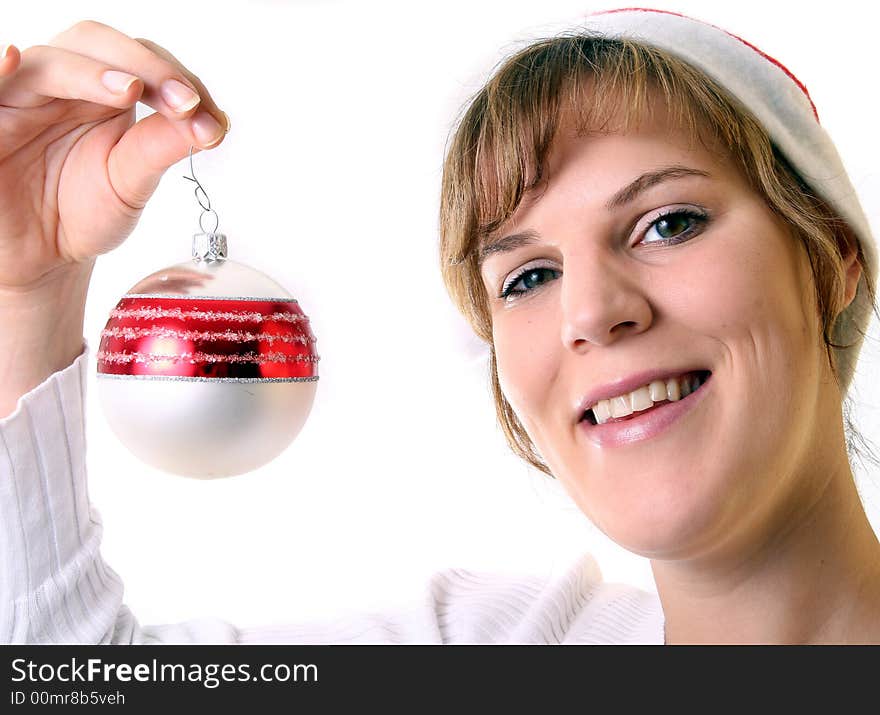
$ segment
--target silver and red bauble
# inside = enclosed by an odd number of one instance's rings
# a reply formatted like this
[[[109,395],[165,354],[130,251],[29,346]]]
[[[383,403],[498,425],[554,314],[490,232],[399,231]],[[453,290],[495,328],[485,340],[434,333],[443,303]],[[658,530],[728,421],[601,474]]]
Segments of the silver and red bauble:
[[[192,260],[154,273],[136,284],[115,306],[103,331],[97,356],[99,397],[110,426],[119,439],[140,459],[162,470],[185,476],[207,478],[230,476],[254,470],[280,454],[299,433],[311,410],[318,380],[316,345],[307,317],[290,293],[263,273],[227,258],[227,238],[216,230],[194,235]],[[205,213],[214,213],[200,184],[195,193]]]

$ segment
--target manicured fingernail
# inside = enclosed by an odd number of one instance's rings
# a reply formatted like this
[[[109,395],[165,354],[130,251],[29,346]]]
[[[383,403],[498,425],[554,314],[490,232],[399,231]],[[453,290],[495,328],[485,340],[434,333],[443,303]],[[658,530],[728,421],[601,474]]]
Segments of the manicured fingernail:
[[[225,119],[226,128],[225,131],[227,134],[231,129],[231,120],[229,116],[226,112],[222,112]]]
[[[178,112],[184,112],[189,110],[196,106],[200,101],[200,97],[190,88],[184,84],[174,79],[169,79],[162,83],[160,90],[162,98],[167,105]]]
[[[113,70],[108,70],[103,73],[102,78],[103,85],[111,92],[115,94],[121,95],[125,95],[133,84],[138,81],[138,77],[124,72]]]
[[[201,146],[207,148],[212,146],[219,142],[224,135],[225,131],[212,115],[205,111],[201,111],[192,119],[191,126],[195,136]]]

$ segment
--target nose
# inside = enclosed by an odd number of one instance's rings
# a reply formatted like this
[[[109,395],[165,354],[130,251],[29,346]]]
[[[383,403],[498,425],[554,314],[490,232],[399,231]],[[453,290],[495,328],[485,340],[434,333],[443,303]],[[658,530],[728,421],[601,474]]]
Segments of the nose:
[[[575,257],[565,261],[561,288],[562,340],[565,346],[575,351],[583,351],[591,346],[607,346],[629,335],[635,335],[648,329],[653,321],[653,311],[644,286],[640,282],[638,275],[613,257],[603,257],[593,254]]]

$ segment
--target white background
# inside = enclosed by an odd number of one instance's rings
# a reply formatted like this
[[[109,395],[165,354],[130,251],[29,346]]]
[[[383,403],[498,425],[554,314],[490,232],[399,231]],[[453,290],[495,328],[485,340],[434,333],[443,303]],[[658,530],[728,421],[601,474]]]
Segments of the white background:
[[[450,566],[538,573],[563,565],[582,551],[594,552],[607,579],[653,588],[648,563],[608,543],[552,483],[511,456],[495,423],[487,382],[485,355],[445,296],[437,266],[437,211],[443,147],[460,108],[501,59],[529,39],[576,26],[583,13],[615,6],[586,0],[397,2],[299,1],[30,1],[2,13],[0,39],[23,47],[43,42],[79,19],[93,18],[163,45],[200,76],[232,119],[233,129],[219,150],[198,155],[196,167],[230,239],[231,257],[269,273],[299,298],[318,337],[321,379],[312,416],[297,441],[269,467],[245,476],[207,483],[164,475],[137,462],[110,434],[90,384],[88,432],[92,498],[105,522],[104,555],[126,583],[126,600],[143,624],[214,615],[241,625],[302,620],[407,602],[432,570]],[[875,230],[880,226],[878,95],[874,87],[876,31],[862,2],[806,3],[654,1],[652,5],[701,17],[742,36],[788,65],[810,89],[824,124],[835,139]],[[125,291],[145,274],[187,258],[198,215],[183,163],[169,171],[133,236],[118,251],[98,261],[87,310],[86,336],[94,348],[108,312]],[[880,394],[867,378],[880,367],[877,337],[866,345],[856,385],[858,423],[869,438],[879,436]],[[874,527],[880,526],[880,475],[862,482]]]

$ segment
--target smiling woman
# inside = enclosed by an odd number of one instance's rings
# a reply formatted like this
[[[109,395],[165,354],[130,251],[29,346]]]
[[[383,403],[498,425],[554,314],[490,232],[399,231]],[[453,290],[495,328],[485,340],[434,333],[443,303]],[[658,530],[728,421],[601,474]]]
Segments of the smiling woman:
[[[582,513],[620,545],[651,560],[658,595],[604,580],[588,554],[548,578],[447,569],[431,576],[419,600],[396,612],[349,616],[324,623],[239,628],[216,619],[143,627],[123,602],[123,583],[101,556],[101,521],[90,505],[86,476],[84,308],[95,258],[125,240],[163,173],[195,145],[208,150],[221,142],[230,123],[199,79],[161,47],[95,22],[79,23],[42,48],[0,47],[0,376],[0,642],[123,643],[180,642],[267,643],[880,643],[880,547],[859,500],[847,456],[842,407],[873,301],[877,250],[853,188],[803,86],[778,63],[718,28],[670,13],[629,10],[589,17],[577,33],[534,43],[505,63],[468,106],[447,150],[441,201],[442,272],[453,299],[491,350],[491,375],[499,419],[516,454],[560,481]],[[295,549],[285,535],[270,568],[297,571]],[[262,547],[241,524],[236,531],[247,559]],[[250,586],[255,610],[264,605],[269,582],[257,577]],[[357,454],[357,477],[386,466]],[[347,593],[361,593],[360,582],[344,568]],[[269,510],[276,527],[284,531],[290,513]],[[357,429],[387,433],[387,425],[360,420]],[[357,532],[338,519],[329,524],[350,539]],[[157,111],[139,120],[134,109],[139,100]],[[149,510],[151,527],[160,527],[165,510]],[[457,448],[449,464],[470,468]],[[338,429],[327,443],[339,452]]]
[[[441,216],[443,272],[449,292],[478,335],[489,343],[491,375],[499,421],[515,453],[560,481],[585,515],[618,544],[650,559],[665,615],[667,642],[880,642],[880,548],[856,492],[847,455],[841,406],[874,301],[875,253],[872,235],[832,144],[822,130],[806,89],[779,63],[717,28],[674,14],[634,9],[593,16],[582,33],[534,43],[506,62],[471,103],[458,128],[446,159]]]

